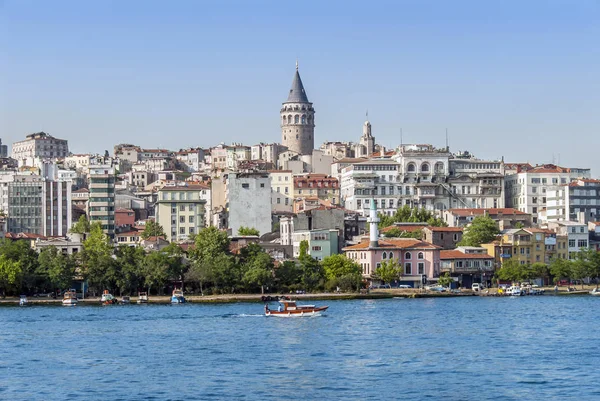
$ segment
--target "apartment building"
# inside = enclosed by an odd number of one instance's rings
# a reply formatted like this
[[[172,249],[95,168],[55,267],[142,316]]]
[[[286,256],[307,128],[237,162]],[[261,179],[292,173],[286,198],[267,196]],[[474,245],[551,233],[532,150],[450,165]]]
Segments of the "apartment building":
[[[293,212],[294,188],[294,179],[291,170],[270,170],[269,175],[271,187],[271,208],[272,212]]]
[[[156,205],[156,220],[163,229],[166,235],[168,241],[183,241],[188,239],[190,235],[196,235],[205,225],[205,210],[206,200],[202,199],[202,193],[208,191],[209,187],[200,184],[190,185],[181,184],[183,185],[166,185],[158,190],[158,199]]]
[[[64,158],[69,154],[68,145],[68,141],[66,140],[56,138],[44,132],[38,132],[26,136],[25,140],[13,143],[12,148],[12,158],[18,161],[20,165],[32,165],[26,163],[30,160],[38,157],[41,158]]]
[[[505,176],[506,196],[506,203],[507,207],[514,208],[527,213],[532,214],[532,224],[539,224],[539,213],[547,208],[548,190],[558,186],[569,184],[579,178],[590,178],[590,169],[566,168],[550,164],[532,167],[528,165],[517,165],[515,169],[516,173]],[[554,204],[553,209],[557,207],[561,205]],[[556,194],[552,197],[556,199]]]
[[[95,166],[90,168],[89,173],[89,187],[88,216],[92,222],[100,222],[103,230],[110,238],[114,238],[115,224],[115,171],[113,167],[109,166]]]
[[[575,179],[571,183],[547,189],[547,200],[546,221],[559,221],[563,220],[576,221],[584,223],[600,221],[600,180],[588,179]]]
[[[294,189],[293,199],[302,198],[317,198],[321,200],[327,200],[334,204],[339,203],[340,191],[337,179],[334,178],[325,174],[308,174],[301,176],[295,176],[293,181]]]

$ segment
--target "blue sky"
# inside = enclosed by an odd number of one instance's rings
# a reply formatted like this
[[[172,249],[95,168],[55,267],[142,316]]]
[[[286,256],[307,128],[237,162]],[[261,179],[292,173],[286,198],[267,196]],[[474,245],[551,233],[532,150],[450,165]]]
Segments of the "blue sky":
[[[447,127],[452,150],[468,150],[480,157],[543,163],[559,160],[564,165],[596,168],[600,141],[600,4],[598,0],[494,1],[301,1],[62,1],[0,0],[0,136],[5,144],[22,139],[24,135],[42,130],[68,140],[73,152],[100,152],[124,141],[147,147],[211,146],[221,142],[280,142],[279,109],[289,90],[297,57],[307,93],[316,110],[316,140],[358,140],[367,108],[377,142],[389,147],[399,145],[401,128],[405,143],[430,143],[443,147]]]

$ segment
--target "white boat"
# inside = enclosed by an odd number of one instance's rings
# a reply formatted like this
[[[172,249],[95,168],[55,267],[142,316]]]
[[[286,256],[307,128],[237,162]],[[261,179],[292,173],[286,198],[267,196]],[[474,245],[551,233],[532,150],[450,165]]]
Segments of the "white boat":
[[[19,305],[22,306],[27,306],[28,304],[28,300],[26,295],[20,295]]]
[[[121,304],[130,304],[131,301],[129,296],[123,296],[121,300]]]
[[[148,294],[145,292],[139,292],[138,294],[138,298],[137,303],[140,304],[144,304],[148,303]]]
[[[104,305],[112,305],[117,303],[119,301],[111,294],[110,294],[108,290],[104,290],[104,291],[101,298],[101,304]]]
[[[280,305],[278,310],[270,310],[267,304],[265,304],[265,316],[284,317],[299,317],[318,316],[324,311],[328,309],[328,306],[317,307],[314,305],[297,305],[296,301],[290,300],[279,300]]]
[[[594,288],[591,292],[590,290],[590,295],[596,296],[600,296],[600,289],[598,288]]]
[[[76,292],[72,290],[65,291],[65,292],[63,296],[62,305],[67,306],[73,306],[77,305],[78,300],[77,299]]]
[[[521,296],[522,294],[521,288],[518,286],[512,286],[508,288],[506,293],[510,296]]]
[[[183,294],[183,291],[179,289],[175,289],[172,294],[171,301],[172,304],[177,304],[184,303],[187,301],[186,300]]]

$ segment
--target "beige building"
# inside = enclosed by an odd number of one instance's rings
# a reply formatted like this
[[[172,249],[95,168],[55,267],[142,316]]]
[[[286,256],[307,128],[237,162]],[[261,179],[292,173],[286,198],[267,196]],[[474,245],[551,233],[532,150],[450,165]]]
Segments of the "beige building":
[[[271,208],[272,212],[292,212],[293,207],[294,181],[291,170],[271,170],[269,174],[271,185]]]
[[[205,208],[206,200],[202,199],[202,192],[209,189],[206,185],[198,185],[176,186],[166,186],[158,190],[158,200],[156,204],[156,220],[162,227],[169,241],[178,241],[187,240],[190,235],[197,234],[201,228],[205,227]]]
[[[34,158],[38,157],[43,158],[65,158],[69,153],[67,140],[59,139],[52,136],[44,132],[40,132],[28,135],[27,135],[25,140],[13,143],[12,148],[12,158],[18,161],[20,166],[29,158]]]
[[[308,175],[294,177],[294,198],[311,198],[316,197],[321,200],[327,200],[334,204],[339,204],[340,196],[340,191],[337,179],[324,174],[306,174]]]

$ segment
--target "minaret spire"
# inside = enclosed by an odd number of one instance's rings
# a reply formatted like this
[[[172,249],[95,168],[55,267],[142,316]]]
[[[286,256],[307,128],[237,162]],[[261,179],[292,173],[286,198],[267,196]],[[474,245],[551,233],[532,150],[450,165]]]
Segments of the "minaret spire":
[[[297,72],[299,67],[298,63],[298,59],[296,57],[296,70]]]

